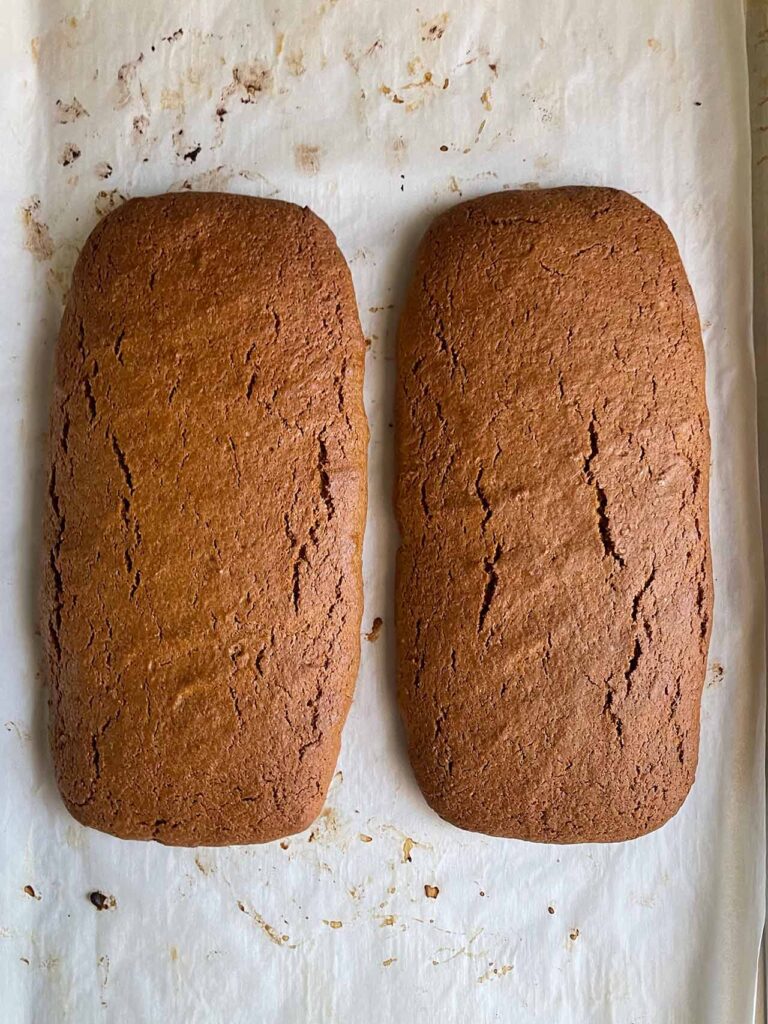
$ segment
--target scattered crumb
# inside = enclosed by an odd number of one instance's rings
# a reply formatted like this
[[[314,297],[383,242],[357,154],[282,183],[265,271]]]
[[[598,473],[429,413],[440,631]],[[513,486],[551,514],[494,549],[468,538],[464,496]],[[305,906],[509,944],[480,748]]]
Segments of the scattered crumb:
[[[578,928],[573,928],[569,933],[569,937],[573,942],[579,938],[580,932]]]
[[[393,915],[387,915],[379,919],[381,922],[380,927],[393,926],[396,922],[396,917]]]
[[[488,86],[483,92],[480,97],[482,105],[486,111],[492,111],[491,94],[491,90]]]
[[[250,917],[273,943],[280,946],[288,942],[289,936],[284,934],[281,935],[276,929],[265,921],[263,917],[254,910],[250,910],[241,902],[237,900],[237,905],[241,912]]]
[[[67,167],[80,157],[81,151],[77,145],[68,142],[63,148],[58,161],[62,166]]]
[[[398,958],[396,957],[391,957],[382,961],[383,966],[387,967],[396,962]]]
[[[498,978],[503,977],[513,970],[513,965],[505,964],[499,967],[494,966],[476,980],[480,983],[483,983]]]
[[[441,152],[448,152],[449,147],[444,144],[439,147]]]
[[[547,910],[550,915],[554,915],[556,913],[555,908],[555,907],[551,905],[547,907]]]
[[[724,667],[718,662],[713,662],[711,666],[709,679],[706,685],[710,688],[715,688],[721,683],[724,675]]]
[[[48,226],[39,219],[38,214],[41,205],[40,200],[37,196],[33,196],[21,210],[25,237],[24,246],[38,261],[45,262],[53,257],[54,245]]]
[[[425,884],[424,889],[425,894],[427,898],[434,899],[438,897],[440,891],[438,887],[433,885]]]
[[[342,928],[342,922],[338,920],[325,920],[324,918],[323,923],[327,925],[333,929],[338,929]]]
[[[113,211],[125,201],[126,197],[121,194],[117,188],[109,191],[100,190],[95,197],[94,206],[97,216],[102,217]]]
[[[28,884],[23,887],[23,892],[30,897],[35,900],[40,901],[41,897],[35,890],[31,884]]]
[[[402,856],[403,863],[412,862],[411,852],[416,844],[410,837],[406,837],[403,843]]]
[[[60,124],[69,124],[75,122],[80,118],[89,116],[88,112],[74,96],[70,102],[66,103],[59,98],[56,102],[56,121]]]
[[[446,30],[450,15],[446,12],[429,21],[422,24],[422,41],[436,41],[441,39]]]
[[[497,63],[489,63],[488,66],[489,68],[492,72],[495,77],[498,77]]]
[[[372,623],[371,630],[365,634],[365,637],[368,642],[375,643],[379,636],[383,625],[383,618],[376,616]]]
[[[368,843],[372,842],[373,837],[369,835],[360,833],[359,838],[361,842]]]
[[[479,894],[481,897],[485,897],[486,894],[485,891],[481,890],[480,889]]]
[[[168,43],[172,43],[176,41],[182,37],[184,33],[182,28],[178,28],[178,29],[168,36],[162,37],[164,41]]]
[[[99,911],[110,910],[116,908],[116,900],[114,896],[105,894],[98,890],[88,893],[88,898],[94,907]]]
[[[652,37],[647,40],[647,45],[650,50],[654,52],[660,52],[662,49],[662,45],[658,39]]]
[[[284,850],[288,850],[290,843],[284,840],[279,843],[280,848]]]

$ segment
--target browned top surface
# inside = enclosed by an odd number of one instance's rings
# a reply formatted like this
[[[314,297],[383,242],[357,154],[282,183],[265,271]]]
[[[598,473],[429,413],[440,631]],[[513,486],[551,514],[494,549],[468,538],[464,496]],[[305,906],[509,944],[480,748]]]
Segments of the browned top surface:
[[[397,512],[402,535],[397,586],[399,693],[414,769],[427,800],[442,815],[462,827],[500,835],[551,841],[619,840],[656,828],[678,809],[693,780],[698,754],[698,721],[712,606],[708,535],[708,432],[702,343],[695,305],[674,241],[659,216],[625,193],[602,189],[566,189],[493,195],[457,206],[436,220],[422,243],[399,337]]]
[[[360,556],[365,507],[366,426],[362,404],[363,345],[349,272],[328,228],[310,212],[289,204],[236,196],[188,194],[132,201],[100,223],[80,256],[60,334],[53,411],[44,613],[52,689],[52,742],[58,782],[67,805],[82,822],[121,835],[189,845],[264,841],[304,828],[319,811],[333,768],[357,670],[362,599]]]

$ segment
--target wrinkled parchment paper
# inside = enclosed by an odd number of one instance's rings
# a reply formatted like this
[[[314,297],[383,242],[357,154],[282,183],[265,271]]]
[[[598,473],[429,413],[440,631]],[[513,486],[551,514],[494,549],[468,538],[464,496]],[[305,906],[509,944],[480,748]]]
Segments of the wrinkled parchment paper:
[[[466,1021],[735,1024],[752,1020],[757,956],[764,915],[764,609],[758,493],[753,354],[749,124],[744,15],[740,0],[490,2],[371,0],[175,3],[6,0],[0,65],[4,120],[0,237],[0,525],[0,1017],[11,1022],[311,1022]],[[52,345],[75,254],[97,219],[127,196],[183,188],[232,190],[307,203],[331,224],[351,265],[367,337],[366,402],[371,425],[369,514],[365,548],[366,633],[382,618],[378,639],[362,639],[363,662],[336,776],[322,818],[304,835],[265,847],[192,851],[118,841],[79,827],[56,797],[47,751],[34,615],[45,422]],[[680,814],[660,832],[626,845],[559,848],[472,836],[441,822],[424,805],[408,768],[395,708],[391,592],[395,532],[391,514],[393,333],[414,246],[432,215],[459,199],[498,189],[580,182],[624,186],[664,214],[679,242],[704,322],[713,443],[712,520],[717,610],[702,715],[701,761],[696,786]],[[108,898],[100,911],[88,898],[96,890]]]

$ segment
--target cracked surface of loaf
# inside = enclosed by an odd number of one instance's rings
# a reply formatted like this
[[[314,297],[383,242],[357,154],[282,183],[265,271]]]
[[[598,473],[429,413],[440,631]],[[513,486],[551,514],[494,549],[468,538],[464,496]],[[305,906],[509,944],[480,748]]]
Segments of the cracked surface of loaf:
[[[712,608],[708,521],[709,443],[702,340],[694,300],[673,237],[657,214],[626,193],[595,187],[495,194],[458,205],[435,220],[422,242],[399,333],[398,360],[396,508],[401,534],[397,579],[399,701],[416,778],[430,806],[455,825],[495,835],[550,842],[613,841],[635,837],[661,826],[679,809],[693,781],[698,757],[700,697],[705,674]]]
[[[58,784],[67,807],[80,822],[119,836],[192,846],[260,842],[303,830],[319,813],[331,778],[358,667],[362,604],[361,549],[365,515],[367,427],[362,402],[363,342],[349,271],[329,228],[310,211],[287,203],[222,194],[184,194],[132,200],[97,225],[79,258],[59,337],[53,402],[42,624],[50,675],[51,741]]]

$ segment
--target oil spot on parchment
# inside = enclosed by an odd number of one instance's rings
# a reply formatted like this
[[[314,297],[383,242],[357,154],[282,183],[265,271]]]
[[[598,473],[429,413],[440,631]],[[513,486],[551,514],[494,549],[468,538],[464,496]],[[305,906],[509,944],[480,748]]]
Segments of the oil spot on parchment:
[[[41,203],[39,197],[33,195],[21,209],[21,214],[24,232],[24,246],[34,257],[38,262],[45,262],[51,259],[54,253],[55,246],[48,227],[39,217]]]
[[[375,643],[378,639],[383,625],[383,621],[381,617],[377,616],[373,620],[370,631],[368,631],[365,635],[366,640],[371,643]]]
[[[304,55],[302,50],[298,49],[286,55],[286,63],[289,73],[295,77],[299,77],[305,73]]]
[[[56,100],[56,120],[58,124],[71,124],[83,117],[88,117],[89,113],[74,95],[71,102],[67,103],[60,99]]]
[[[436,899],[440,893],[439,887],[425,883],[424,887],[425,897],[432,899]]]
[[[396,915],[379,915],[373,914],[374,919],[380,921],[380,927],[389,927],[394,926],[397,920]]]
[[[717,688],[722,682],[724,675],[724,668],[719,662],[715,661],[711,666],[707,683],[707,688]]]
[[[126,201],[126,197],[120,193],[118,189],[107,190],[100,190],[97,194],[94,201],[94,208],[97,216],[102,217],[115,210]]]
[[[342,928],[342,922],[339,920],[331,920],[323,919],[323,923],[327,925],[332,929],[336,930]]]
[[[471,960],[475,960],[487,957],[487,949],[473,949],[473,945],[482,933],[483,929],[479,928],[473,935],[472,934],[464,945],[457,947],[444,946],[437,949],[431,962],[433,966],[440,966],[453,960],[461,956]]]
[[[485,110],[490,112],[492,109],[492,102],[491,91],[490,87],[486,87],[481,95],[480,99],[483,106]]]
[[[106,998],[106,989],[108,984],[110,967],[110,958],[106,954],[99,957],[97,963],[100,976],[101,994],[101,1006],[106,1008],[108,1004]]]
[[[482,975],[477,978],[477,983],[482,983],[503,977],[513,970],[513,966],[509,964],[504,964],[500,966],[493,966]]]
[[[114,110],[123,109],[133,101],[141,101],[148,107],[148,98],[139,78],[138,70],[145,56],[141,52],[136,59],[125,63],[117,71],[115,97],[113,105]]]
[[[660,41],[656,38],[651,37],[647,39],[647,46],[652,52],[657,53],[662,51],[662,45]]]
[[[112,165],[105,161],[103,161],[96,164],[94,170],[97,177],[103,180],[107,179],[112,175],[113,171]]]
[[[36,901],[40,901],[42,898],[40,894],[35,891],[34,887],[30,884],[26,884],[23,888],[23,892],[28,896]]]
[[[321,149],[317,146],[312,146],[305,144],[301,144],[294,147],[294,159],[297,170],[301,173],[309,175],[313,175],[317,174],[320,168],[320,159]]]
[[[59,156],[58,161],[61,166],[65,167],[69,166],[81,156],[81,151],[79,147],[71,142],[64,145],[64,146]]]
[[[178,961],[179,955],[178,948],[175,946],[171,946],[169,949],[169,956],[171,961],[174,962]]]
[[[340,822],[336,810],[331,807],[325,807],[321,813],[315,826],[310,833],[307,841],[310,843],[332,843],[339,837],[340,829]]]
[[[252,909],[245,906],[241,901],[237,901],[237,905],[240,911],[250,917],[254,922],[269,939],[273,943],[278,946],[283,946],[288,942],[289,936],[281,933],[266,921],[259,913]],[[296,948],[290,946],[287,948]]]
[[[95,890],[88,893],[88,898],[92,905],[99,911],[108,911],[114,909],[117,904],[115,897],[104,893],[99,890]]]
[[[85,848],[87,835],[86,829],[78,825],[73,824],[67,827],[64,837],[67,845],[72,849],[76,850]]]
[[[181,180],[173,183],[169,188],[169,192],[186,191],[226,191],[235,171],[223,165],[188,176]]]
[[[449,14],[446,11],[437,17],[422,24],[422,32],[421,36],[423,42],[436,41],[442,38],[446,30],[449,19]]]
[[[160,96],[160,106],[162,110],[176,111],[185,112],[186,106],[183,91],[179,89],[174,89],[162,88]]]
[[[522,190],[536,190],[542,188],[538,181],[528,181],[520,184],[519,187]]]

